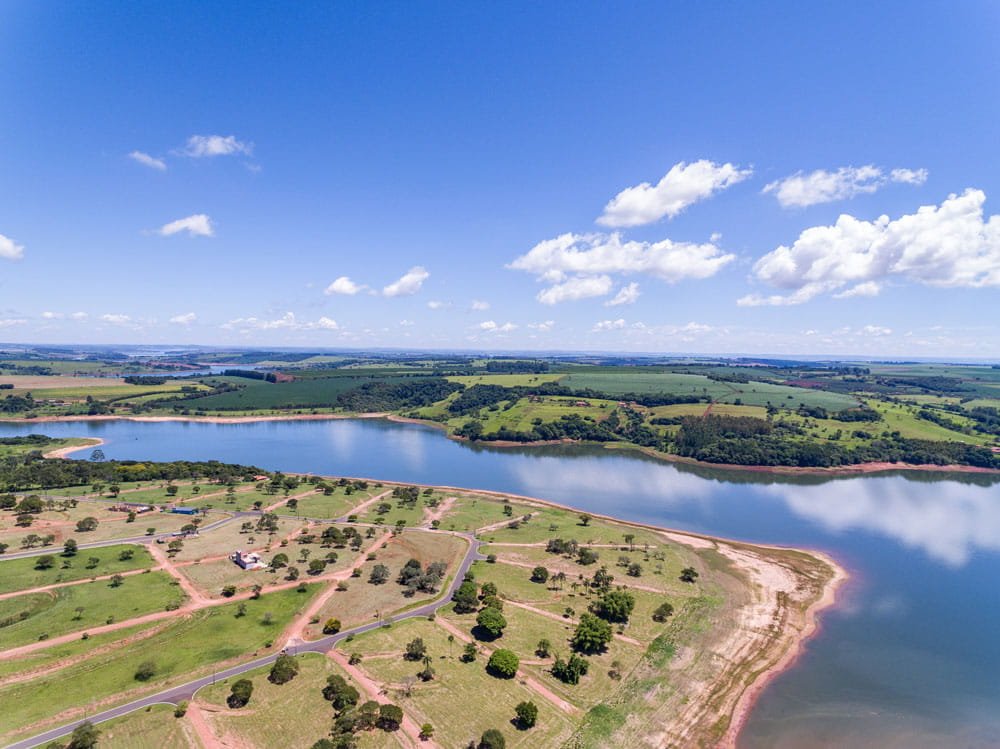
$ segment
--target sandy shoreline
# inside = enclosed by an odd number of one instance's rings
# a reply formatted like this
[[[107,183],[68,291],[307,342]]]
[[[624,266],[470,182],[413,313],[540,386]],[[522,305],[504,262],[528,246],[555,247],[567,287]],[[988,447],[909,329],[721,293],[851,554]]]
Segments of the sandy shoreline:
[[[83,444],[63,447],[43,453],[43,458],[67,458],[71,453],[96,447],[105,444],[104,440],[100,438],[79,438],[87,441]]]
[[[1000,474],[1000,470],[974,466],[877,462],[831,467],[769,466],[710,463],[623,443],[584,443],[566,439],[534,442],[488,441],[472,443],[467,439],[446,433],[446,437],[455,441],[498,448],[531,447],[572,444],[591,444],[609,449],[634,450],[662,461],[720,470],[787,475],[847,476],[896,471]],[[444,425],[431,421],[411,418],[385,412],[372,412],[357,414],[301,414],[224,417],[85,415],[63,416],[47,416],[34,419],[0,419],[0,423],[28,424],[61,422],[112,421],[156,422],[195,422],[219,424],[236,424],[260,422],[348,420],[361,419],[383,419],[399,423],[409,423],[447,431]]]

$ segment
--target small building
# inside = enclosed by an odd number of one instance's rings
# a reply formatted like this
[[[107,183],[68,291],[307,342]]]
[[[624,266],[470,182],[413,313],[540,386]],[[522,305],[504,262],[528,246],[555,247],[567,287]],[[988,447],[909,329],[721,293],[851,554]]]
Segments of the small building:
[[[263,560],[260,555],[255,552],[245,552],[238,550],[229,556],[233,562],[245,570],[265,569],[267,565]]]
[[[198,509],[193,507],[181,507],[171,507],[170,512],[174,514],[191,515],[195,515],[198,513]]]
[[[141,503],[121,502],[114,505],[110,508],[112,511],[125,512],[134,512],[137,514],[141,514],[153,511],[154,507],[151,505]]]

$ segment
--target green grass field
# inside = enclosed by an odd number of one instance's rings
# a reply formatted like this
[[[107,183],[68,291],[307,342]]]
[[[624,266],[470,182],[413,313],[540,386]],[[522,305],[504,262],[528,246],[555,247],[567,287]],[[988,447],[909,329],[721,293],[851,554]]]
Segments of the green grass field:
[[[5,647],[13,647],[46,638],[132,618],[164,609],[168,605],[180,603],[186,598],[174,579],[164,572],[157,571],[146,574],[125,576],[120,587],[114,588],[106,580],[83,583],[40,593],[27,593],[17,597],[0,600],[0,622],[15,620],[12,624],[2,627],[0,634]],[[27,613],[27,618],[19,619]]]
[[[98,726],[101,733],[99,744],[100,749],[202,749],[202,745],[193,729],[188,722],[174,717],[174,707],[169,705],[155,705],[143,710],[132,713],[124,717],[103,723]]]
[[[62,557],[60,548],[54,550],[55,563],[50,569],[37,569],[38,557],[11,559],[0,561],[0,594],[60,583],[108,575],[126,571],[154,567],[155,563],[145,548],[133,545],[116,545],[92,549],[82,550],[75,556],[70,558]],[[132,558],[127,560],[119,559],[120,552],[127,549],[134,553]],[[95,567],[88,568],[90,558],[98,560]],[[67,568],[63,566],[68,560],[72,566]]]

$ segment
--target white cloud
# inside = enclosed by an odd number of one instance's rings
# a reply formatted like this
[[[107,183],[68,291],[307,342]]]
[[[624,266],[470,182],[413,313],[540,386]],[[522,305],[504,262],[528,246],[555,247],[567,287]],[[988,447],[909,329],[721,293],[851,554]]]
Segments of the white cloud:
[[[555,324],[554,320],[547,320],[542,322],[536,323],[531,323],[526,326],[530,329],[535,330],[541,332],[546,332],[551,331]]]
[[[867,283],[898,277],[930,286],[975,288],[1000,286],[1000,216],[984,219],[983,206],[986,196],[981,190],[969,189],[960,195],[952,194],[938,206],[923,206],[914,213],[892,220],[884,215],[871,222],[843,214],[833,226],[818,226],[805,229],[791,247],[781,246],[760,258],[754,266],[753,275],[757,280],[792,293],[767,297],[752,294],[737,301],[743,306],[800,304],[822,294],[861,287],[866,293],[873,290]]]
[[[88,319],[89,315],[85,312],[80,311],[71,313],[70,318],[77,321],[82,321]]]
[[[0,234],[0,258],[12,260],[17,260],[23,258],[24,246],[18,244],[12,239]]]
[[[411,269],[399,279],[383,288],[383,295],[388,297],[407,296],[415,294],[420,290],[424,282],[430,275],[422,266],[416,266]]]
[[[324,294],[329,295],[354,295],[367,288],[363,285],[356,284],[348,276],[341,276],[336,279],[325,289]]]
[[[605,306],[615,306],[631,304],[637,301],[641,294],[638,283],[633,282],[621,288],[614,298],[605,302]]]
[[[479,329],[485,332],[500,333],[507,333],[517,329],[518,326],[510,322],[507,322],[501,325],[492,320],[482,322],[478,326]]]
[[[596,323],[592,329],[592,332],[605,332],[607,331],[623,329],[626,324],[624,319],[619,318],[615,320],[606,320]]]
[[[446,309],[451,307],[451,303],[437,300],[433,300],[427,302],[427,307],[432,310],[439,310]]]
[[[415,325],[416,324],[412,321],[408,319],[404,319],[399,322],[400,327],[411,327]]]
[[[893,169],[887,177],[880,167],[869,164],[861,167],[842,167],[833,172],[821,169],[808,173],[800,172],[764,186],[763,193],[774,193],[780,205],[786,208],[803,207],[846,199],[862,194],[875,192],[890,181],[920,186],[926,181],[928,174],[926,169]]]
[[[173,324],[184,325],[189,325],[197,320],[197,315],[193,312],[187,312],[189,313],[180,314],[170,318],[169,322]]]
[[[735,259],[735,255],[723,253],[714,243],[694,244],[665,240],[654,243],[622,240],[620,233],[578,235],[567,233],[539,243],[527,253],[515,259],[507,268],[533,273],[542,281],[557,284],[539,294],[539,301],[550,304],[565,300],[607,295],[614,285],[607,274],[648,274],[668,282],[691,278],[703,279],[713,275]],[[577,276],[566,282],[566,276],[571,273]]]
[[[611,227],[628,227],[652,223],[664,217],[673,218],[689,206],[747,178],[752,174],[752,169],[742,169],[730,163],[718,164],[704,159],[689,164],[682,162],[676,163],[655,186],[647,182],[623,190],[606,205],[603,213],[597,220],[598,224]]]
[[[599,296],[604,296],[611,292],[613,285],[612,279],[606,275],[598,276],[575,276],[541,291],[536,297],[539,302],[549,305]]]
[[[138,163],[150,168],[160,171],[165,171],[167,167],[165,161],[140,151],[136,151],[129,152],[128,156]]]
[[[323,316],[313,323],[307,323],[304,328],[309,329],[334,330],[339,330],[340,328],[339,324],[334,320],[325,316]]]
[[[299,321],[294,313],[290,311],[278,318],[269,320],[252,317],[234,319],[222,325],[222,329],[259,330],[339,330],[341,326],[334,320],[324,316],[315,321]]]
[[[62,313],[55,312],[49,311],[42,311],[41,317],[46,320],[55,320],[62,319],[66,316]]]
[[[474,300],[471,304],[471,309],[474,311],[485,311],[490,309],[490,303],[486,301],[480,300]]]
[[[116,325],[129,325],[132,321],[130,316],[122,314],[109,314],[111,313],[102,315],[100,319],[104,322]]]
[[[23,318],[9,318],[7,319],[0,319],[0,328],[5,328],[23,325],[29,322]]]
[[[897,168],[890,171],[890,179],[894,182],[914,185],[917,186],[924,184],[928,177],[928,170],[923,168],[914,170],[903,168]]]
[[[487,321],[481,322],[478,326],[480,330],[487,331],[491,331],[497,329],[497,323],[491,319]]]
[[[252,154],[252,144],[241,142],[235,136],[205,135],[193,135],[188,140],[184,148],[179,151],[180,154],[194,158],[212,157],[225,155],[242,154],[248,155]]]
[[[834,294],[834,298],[838,299],[842,299],[858,297],[876,297],[880,292],[882,287],[880,283],[875,281],[868,281],[856,285],[840,293]]]
[[[199,236],[210,237],[214,235],[214,229],[209,216],[205,214],[196,214],[184,218],[173,221],[161,227],[157,232],[162,236],[170,236],[186,230],[190,236]]]
[[[875,325],[865,325],[861,330],[862,333],[866,335],[879,337],[891,335],[893,331],[889,328]]]

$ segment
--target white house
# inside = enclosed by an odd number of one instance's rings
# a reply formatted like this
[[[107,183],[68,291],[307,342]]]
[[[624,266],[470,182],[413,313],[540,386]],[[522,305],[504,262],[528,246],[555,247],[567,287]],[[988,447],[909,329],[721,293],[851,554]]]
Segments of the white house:
[[[229,556],[231,560],[245,570],[265,569],[267,565],[263,560],[260,555],[254,552],[245,552],[238,550]]]

